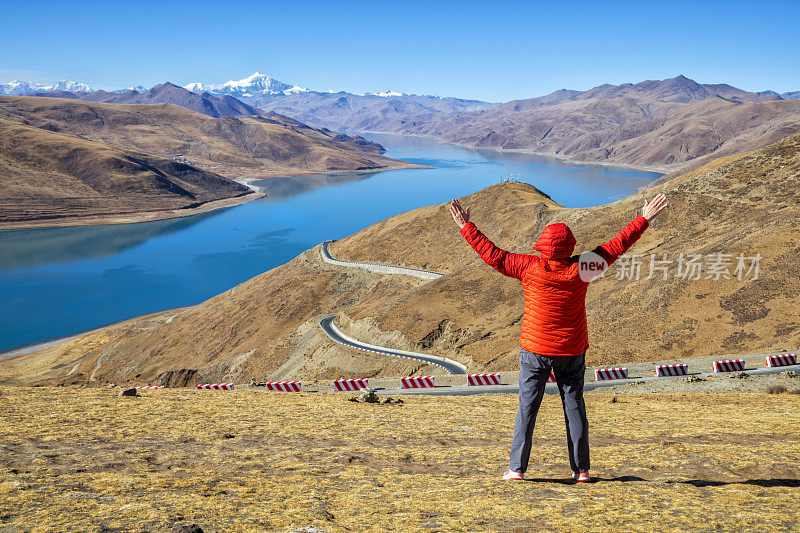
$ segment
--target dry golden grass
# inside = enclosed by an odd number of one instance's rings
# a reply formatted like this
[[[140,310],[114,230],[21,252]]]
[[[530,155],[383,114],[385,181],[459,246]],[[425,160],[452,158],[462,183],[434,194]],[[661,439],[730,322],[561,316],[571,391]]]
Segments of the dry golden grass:
[[[588,397],[595,484],[573,485],[567,466],[562,413],[556,397],[546,397],[537,429],[529,482],[503,482],[498,475],[505,469],[516,404],[513,394],[460,397],[408,397],[404,406],[348,403],[347,394],[210,392],[182,389],[153,391],[140,398],[121,398],[108,389],[2,388],[0,399],[0,530],[18,531],[167,530],[180,523],[198,523],[206,531],[288,531],[308,526],[328,531],[435,530],[449,531],[558,529],[629,530],[792,530],[798,526],[800,397],[785,394],[620,396],[614,404],[605,396]]]

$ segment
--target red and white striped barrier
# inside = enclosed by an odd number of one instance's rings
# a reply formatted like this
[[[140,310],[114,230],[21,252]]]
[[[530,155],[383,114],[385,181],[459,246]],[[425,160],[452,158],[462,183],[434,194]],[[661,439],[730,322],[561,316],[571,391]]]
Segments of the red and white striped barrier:
[[[482,374],[468,374],[467,377],[468,385],[472,386],[485,385],[500,385],[500,373],[484,373]]]
[[[164,387],[163,385],[152,385],[150,386],[136,386],[135,388],[139,390],[153,390],[165,388]]]
[[[279,382],[267,382],[265,385],[267,390],[273,391],[288,392],[301,392],[301,381],[281,381]]]
[[[688,373],[688,364],[674,364],[672,365],[658,365],[656,368],[656,377],[676,376],[687,375]]]
[[[724,372],[743,371],[745,366],[745,361],[740,359],[735,360],[729,360],[713,361],[713,372]]]
[[[427,388],[434,387],[435,376],[413,376],[411,377],[401,377],[402,388]]]
[[[357,379],[336,379],[333,383],[335,391],[356,391],[368,387],[368,378],[359,378]]]
[[[550,375],[548,378],[547,383],[556,383],[556,378],[554,374],[555,373],[551,371]]]
[[[769,367],[774,367],[796,365],[797,361],[795,354],[789,353],[783,354],[766,357],[766,365]]]
[[[594,374],[596,381],[601,380],[628,379],[628,368],[607,368],[605,369],[596,369]]]
[[[216,384],[198,384],[196,389],[202,389],[223,390],[234,390],[234,383],[218,383]]]

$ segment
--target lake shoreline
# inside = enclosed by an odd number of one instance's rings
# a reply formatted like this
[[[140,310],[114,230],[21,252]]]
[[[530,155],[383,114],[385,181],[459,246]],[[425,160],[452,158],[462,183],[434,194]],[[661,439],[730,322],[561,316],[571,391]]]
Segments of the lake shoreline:
[[[94,215],[56,219],[31,220],[0,223],[0,231],[9,231],[25,229],[37,229],[97,225],[132,224],[193,216],[215,210],[238,206],[248,202],[266,197],[266,194],[254,188],[250,184],[255,181],[284,177],[307,176],[329,174],[343,174],[355,172],[379,172],[408,169],[430,169],[434,167],[405,162],[404,164],[372,169],[348,169],[328,171],[313,171],[277,172],[255,177],[228,178],[249,188],[251,192],[243,195],[206,202],[199,206],[192,208],[172,209],[103,215]]]
[[[528,149],[507,149],[495,147],[480,147],[452,142],[440,137],[426,135],[406,134],[400,134],[393,132],[369,131],[356,131],[353,133],[364,134],[391,135],[401,137],[408,137],[424,139],[431,139],[449,145],[474,150],[490,150],[502,153],[517,153],[546,156],[552,157],[562,162],[583,165],[592,165],[659,173],[665,175],[680,171],[680,167],[672,168],[618,163],[587,160],[580,159],[570,156]]]
[[[230,179],[248,187],[255,191],[259,191],[251,186],[251,183],[257,181],[291,177],[345,174],[358,173],[377,173],[398,170],[431,169],[437,168],[432,166],[412,163],[388,167],[374,168],[347,169],[324,171],[307,171],[285,172],[278,172],[257,176],[248,176]]]
[[[48,341],[22,346],[0,353],[0,361],[3,361],[26,355],[32,354],[63,343],[78,337],[82,334],[80,334],[54,339]]]
[[[0,224],[0,231],[9,231],[27,229],[39,229],[78,226],[101,225],[131,224],[177,218],[187,217],[219,209],[237,206],[250,201],[262,198],[266,195],[256,190],[243,195],[206,202],[194,208],[170,209],[155,211],[146,211],[135,213],[84,216],[60,219],[35,220],[4,223]]]

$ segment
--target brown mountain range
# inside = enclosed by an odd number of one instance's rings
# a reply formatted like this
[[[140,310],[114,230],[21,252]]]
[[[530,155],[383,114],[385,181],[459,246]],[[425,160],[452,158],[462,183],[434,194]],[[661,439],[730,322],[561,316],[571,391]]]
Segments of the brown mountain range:
[[[408,125],[417,125],[425,123],[440,115],[453,112],[467,112],[490,108],[493,104],[481,101],[418,95],[383,96],[371,95],[358,95],[345,92],[330,93],[306,92],[286,95],[260,95],[247,98],[247,102],[262,109],[290,116],[310,125],[348,132],[380,132],[399,133]]]
[[[172,104],[106,104],[54,98],[2,96],[0,100],[0,143],[5,148],[0,154],[0,223],[5,227],[102,221],[90,218],[125,215],[114,222],[134,221],[136,212],[158,212],[159,216],[174,216],[173,210],[191,208],[216,200],[246,195],[249,190],[227,178],[250,176],[255,177],[346,170],[380,170],[418,166],[381,156],[382,147],[358,137],[350,137],[309,127],[292,119],[271,113],[252,116],[214,118]]]
[[[513,101],[496,105],[480,101],[412,95],[385,96],[311,92],[253,95],[241,101],[224,94],[196,94],[170,83],[161,84],[145,92],[110,93],[103,91],[84,93],[52,92],[58,96],[119,103],[173,103],[213,116],[247,116],[278,112],[314,126],[340,131],[399,133],[431,136],[462,145],[495,149],[532,151],[585,161],[641,166],[671,172],[697,167],[711,159],[758,148],[800,131],[800,103],[795,93],[748,92],[726,84],[700,84],[681,75],[674,78],[616,85],[606,84],[584,91],[562,89],[541,97]]]
[[[682,77],[669,80],[617,86],[601,86],[582,93],[563,91],[539,98],[509,102],[482,111],[442,114],[422,124],[402,126],[402,133],[433,136],[463,145],[511,150],[525,150],[556,155],[577,160],[642,166],[670,171],[695,167],[714,158],[759,148],[800,131],[800,100],[782,100],[776,95],[765,93],[748,93],[726,85],[701,85]]]
[[[726,84],[700,84],[681,75],[674,78],[616,85],[606,84],[584,91],[562,89],[545,96],[494,105],[475,101],[405,95],[383,98],[373,95],[358,96],[345,93],[307,93],[259,96],[246,99],[249,103],[317,125],[343,131],[362,131],[432,136],[465,146],[546,153],[576,160],[640,166],[672,172],[694,168],[714,158],[759,148],[800,131],[800,102],[793,93],[778,94],[773,91],[748,92]]]
[[[235,98],[228,96],[215,96],[207,93],[199,95],[171,83],[166,83],[157,85],[147,91],[141,93],[131,90],[121,93],[101,91],[95,91],[90,93],[75,95],[75,99],[105,103],[138,104],[150,104],[169,103],[181,106],[212,117],[262,115],[266,114],[262,110],[246,104]]]
[[[434,353],[459,360],[472,371],[515,369],[523,294],[517,281],[500,276],[482,262],[460,236],[443,204],[392,217],[333,244],[333,254],[343,259],[375,261],[438,270],[449,275],[430,282],[339,267],[322,263],[318,247],[199,305],[132,320],[89,333],[44,351],[0,362],[0,383],[63,382],[146,382],[157,379],[172,383],[260,378],[324,378],[438,372],[403,360],[364,354],[335,345],[318,329],[316,319],[322,314],[339,312],[337,323],[348,333],[367,342]],[[609,205],[578,209],[562,208],[525,183],[502,183],[477,192],[461,202],[472,207],[472,219],[497,245],[527,253],[544,225],[558,221],[569,223],[579,240],[577,250],[590,248],[609,239],[640,211],[644,199],[664,191],[672,203],[629,252],[642,261],[640,280],[626,278],[617,266],[590,286],[587,301],[591,346],[586,360],[593,365],[789,349],[800,345],[800,268],[796,259],[800,248],[796,227],[800,226],[800,134],[756,151],[721,159]],[[688,279],[678,271],[679,254],[699,256],[702,267],[698,279]],[[737,255],[760,258],[759,271],[736,273]],[[656,260],[668,260],[665,280],[660,272],[648,279],[651,253]],[[714,275],[713,264],[722,265],[728,260],[727,275]]]

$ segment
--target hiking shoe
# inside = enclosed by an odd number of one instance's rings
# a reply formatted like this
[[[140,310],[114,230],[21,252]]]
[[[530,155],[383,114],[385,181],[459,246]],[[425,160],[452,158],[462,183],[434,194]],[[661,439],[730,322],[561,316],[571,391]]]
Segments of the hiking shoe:
[[[578,482],[589,482],[591,478],[588,472],[584,472],[580,473],[572,472],[572,475],[574,479]]]
[[[510,470],[505,471],[501,477],[505,480],[524,480],[524,475],[521,473]]]

